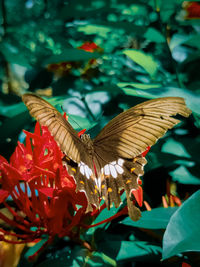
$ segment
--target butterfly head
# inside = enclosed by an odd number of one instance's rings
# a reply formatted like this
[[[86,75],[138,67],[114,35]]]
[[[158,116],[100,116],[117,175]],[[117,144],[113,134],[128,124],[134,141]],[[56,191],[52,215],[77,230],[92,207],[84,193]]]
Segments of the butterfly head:
[[[80,137],[83,143],[88,143],[91,139],[89,134],[82,134]]]
[[[93,154],[94,149],[93,145],[93,141],[91,139],[89,134],[82,134],[81,137],[82,142],[85,144],[88,150],[89,154]]]

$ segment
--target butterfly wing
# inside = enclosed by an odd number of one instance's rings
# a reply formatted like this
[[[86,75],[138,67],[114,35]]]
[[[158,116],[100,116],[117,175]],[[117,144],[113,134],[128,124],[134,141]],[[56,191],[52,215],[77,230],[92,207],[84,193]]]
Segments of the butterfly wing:
[[[84,149],[83,144],[77,134],[77,133],[67,121],[60,113],[60,112],[45,100],[36,95],[28,93],[22,96],[23,101],[29,110],[30,114],[43,126],[47,126],[49,130],[54,137],[54,138],[59,145],[62,151],[66,154],[75,162],[80,162],[80,154]]]
[[[108,208],[111,206],[113,201],[116,207],[118,207],[120,203],[119,189],[122,188],[126,191],[127,201],[130,217],[134,220],[140,219],[140,211],[135,207],[131,201],[132,196],[131,192],[139,188],[138,179],[143,173],[143,167],[146,163],[146,159],[142,155],[148,146],[152,146],[158,139],[164,135],[167,130],[171,128],[180,121],[172,117],[178,114],[187,117],[192,113],[186,106],[183,98],[175,97],[166,97],[145,102],[134,107],[120,114],[108,123],[94,140],[94,148],[96,155],[96,162],[97,168],[101,175],[101,190]]]
[[[98,166],[100,165],[101,167],[99,178],[99,182],[98,186],[99,190],[105,201],[106,205],[109,210],[113,203],[117,209],[121,203],[121,199],[120,194],[121,189],[124,189],[126,193],[129,216],[134,220],[138,220],[140,217],[140,210],[133,204],[132,200],[133,196],[132,192],[137,189],[139,189],[140,182],[139,177],[144,174],[144,165],[146,164],[146,160],[141,154],[133,159],[125,159],[119,158],[114,161],[110,162],[105,165],[105,162],[101,160],[97,154],[95,159],[96,159],[95,165]]]
[[[147,147],[152,145],[170,129],[180,121],[172,117],[179,114],[187,118],[192,112],[186,107],[184,99],[179,97],[166,97],[164,98],[160,98],[144,102],[118,115],[108,123],[94,140],[94,145],[96,153],[102,158],[108,153],[111,160],[119,157],[131,159],[139,155],[146,150]]]

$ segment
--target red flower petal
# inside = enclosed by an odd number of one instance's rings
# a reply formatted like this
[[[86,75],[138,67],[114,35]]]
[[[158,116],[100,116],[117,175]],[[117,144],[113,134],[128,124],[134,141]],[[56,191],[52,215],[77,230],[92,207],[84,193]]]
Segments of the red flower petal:
[[[191,267],[191,265],[185,262],[183,262],[182,265],[182,267]]]
[[[47,188],[42,188],[38,190],[40,192],[46,196],[52,198],[53,198],[53,194],[55,190],[55,189],[49,187]]]
[[[131,190],[131,192],[134,196],[137,202],[140,207],[143,205],[143,190],[141,186],[137,186],[139,187],[136,189]]]
[[[5,190],[1,189],[0,190],[0,204],[9,196],[9,192]]]

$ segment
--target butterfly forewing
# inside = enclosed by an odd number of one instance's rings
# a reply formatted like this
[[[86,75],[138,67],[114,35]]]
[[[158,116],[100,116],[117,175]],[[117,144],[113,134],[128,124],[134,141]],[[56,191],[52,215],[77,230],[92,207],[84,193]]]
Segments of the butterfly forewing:
[[[32,94],[25,94],[22,98],[24,103],[25,103],[30,112],[30,114],[37,119],[42,126],[47,126],[52,135],[59,145],[62,151],[70,157],[73,161],[78,162],[80,161],[80,155],[84,150],[84,146],[78,136],[76,132],[72,127],[55,108],[46,101],[36,95]]]
[[[126,158],[131,158],[135,157],[139,155],[144,151],[147,146],[152,146],[157,140],[159,138],[163,136],[167,130],[171,128],[180,121],[172,117],[170,117],[179,114],[187,118],[191,113],[191,112],[186,106],[183,98],[175,97],[168,97],[148,101],[138,105],[120,114],[108,123],[94,140],[95,151],[99,150],[101,154],[110,152],[119,156]]]

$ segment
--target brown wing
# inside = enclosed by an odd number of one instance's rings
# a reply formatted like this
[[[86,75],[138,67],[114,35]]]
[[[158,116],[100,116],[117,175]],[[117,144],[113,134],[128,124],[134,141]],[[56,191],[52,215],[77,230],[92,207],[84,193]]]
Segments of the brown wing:
[[[80,162],[80,157],[81,153],[86,154],[83,153],[84,149],[84,145],[81,141],[76,132],[72,127],[54,107],[46,101],[38,96],[30,93],[22,96],[23,101],[29,110],[30,114],[43,126],[47,126],[49,130],[54,137],[56,141],[59,145],[62,151],[75,162]]]
[[[126,193],[127,202],[128,210],[130,218],[135,221],[139,219],[141,215],[140,211],[134,204],[132,200],[133,196],[132,192],[139,189],[139,177],[144,174],[144,166],[146,163],[146,159],[142,155],[130,160],[120,158],[113,162],[111,162],[104,166],[101,171],[101,193],[105,200],[106,205],[109,209],[112,205],[113,202],[116,208],[121,204],[120,189],[124,189]]]
[[[131,159],[139,155],[146,150],[147,146],[152,146],[158,139],[164,135],[166,131],[181,121],[171,117],[179,114],[187,118],[191,114],[191,110],[186,107],[184,99],[179,97],[166,97],[164,98],[160,98],[144,102],[120,114],[109,122],[95,139],[94,142],[94,148],[99,157],[108,162],[113,160],[117,157],[127,158]]]

